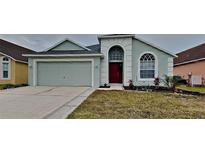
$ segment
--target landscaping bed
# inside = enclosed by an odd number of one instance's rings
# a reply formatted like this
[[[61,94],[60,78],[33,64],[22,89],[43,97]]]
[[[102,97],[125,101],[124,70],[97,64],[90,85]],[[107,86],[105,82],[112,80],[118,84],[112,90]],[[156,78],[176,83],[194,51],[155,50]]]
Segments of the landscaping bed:
[[[186,90],[178,88],[174,91],[177,93],[183,94],[186,95],[190,95],[201,96],[205,96],[205,93],[203,93],[195,91]]]
[[[178,86],[174,91],[174,89],[170,87],[158,86],[135,86],[131,88],[128,86],[124,86],[124,89],[127,90],[134,90],[141,91],[158,92],[173,92],[186,95],[203,96],[205,96],[205,88],[203,87],[187,87],[184,85],[180,86]]]
[[[205,119],[205,97],[199,96],[190,96],[180,95],[172,93],[146,92],[127,91],[105,91],[97,90],[83,102],[72,114],[67,117],[73,119],[145,119],[199,119]]]
[[[184,85],[181,85],[177,86],[177,90],[178,89],[186,91],[190,91],[194,92],[203,93],[205,94],[205,87],[191,87]]]
[[[0,86],[0,90],[2,90],[7,89],[20,87],[27,86],[27,84],[16,84],[18,85],[10,84],[1,84]]]
[[[128,86],[124,86],[124,89],[127,90],[133,90],[144,91],[148,91],[163,92],[171,92],[174,90],[172,88],[161,86],[134,86],[131,88]]]

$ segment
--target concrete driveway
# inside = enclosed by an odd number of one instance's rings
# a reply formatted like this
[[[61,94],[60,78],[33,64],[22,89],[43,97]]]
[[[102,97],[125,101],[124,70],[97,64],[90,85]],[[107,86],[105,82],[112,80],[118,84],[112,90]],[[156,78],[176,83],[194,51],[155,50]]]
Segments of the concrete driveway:
[[[76,98],[91,88],[87,87],[49,87],[43,86],[35,87],[31,87],[27,86],[29,87],[23,87],[19,88],[0,91],[0,118],[4,118],[9,119],[9,118],[16,119],[29,119],[33,118],[35,119],[44,118],[64,105],[69,102]]]

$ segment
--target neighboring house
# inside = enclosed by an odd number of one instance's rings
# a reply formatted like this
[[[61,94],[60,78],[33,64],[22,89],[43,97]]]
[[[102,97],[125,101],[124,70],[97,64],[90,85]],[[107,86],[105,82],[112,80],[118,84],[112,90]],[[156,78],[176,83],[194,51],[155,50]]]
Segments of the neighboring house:
[[[177,54],[178,57],[174,59],[174,75],[178,75],[185,79],[187,79],[192,76],[193,77],[197,78],[198,76],[198,81],[199,81],[204,84],[205,72],[205,43],[200,45],[182,52]]]
[[[124,35],[116,34],[114,35],[103,35],[98,37],[99,44],[91,46],[85,47],[68,39],[62,41],[56,44],[47,50],[43,52],[32,54],[25,54],[23,55],[29,58],[29,84],[35,86],[39,85],[46,86],[84,86],[99,87],[100,85],[116,83],[128,86],[129,84],[129,80],[133,80],[134,85],[152,85],[155,77],[159,77],[163,78],[165,74],[171,76],[173,75],[173,61],[174,55],[147,42],[135,37],[135,35]]]
[[[26,54],[33,53],[33,51],[9,42],[4,40],[0,39],[0,84],[27,84],[28,80],[28,74],[27,57],[23,57],[22,54]]]

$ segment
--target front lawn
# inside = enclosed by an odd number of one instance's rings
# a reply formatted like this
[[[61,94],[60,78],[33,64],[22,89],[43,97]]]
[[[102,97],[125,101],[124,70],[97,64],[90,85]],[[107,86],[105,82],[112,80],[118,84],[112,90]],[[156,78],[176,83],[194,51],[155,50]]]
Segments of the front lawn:
[[[205,87],[188,87],[185,85],[181,85],[176,87],[179,89],[190,91],[195,92],[205,93]]]
[[[96,91],[86,99],[72,114],[67,117],[70,119],[138,119],[147,118],[151,119],[170,118],[205,118],[205,97],[186,96],[182,96],[177,94],[166,93],[152,92],[140,92],[118,91]]]

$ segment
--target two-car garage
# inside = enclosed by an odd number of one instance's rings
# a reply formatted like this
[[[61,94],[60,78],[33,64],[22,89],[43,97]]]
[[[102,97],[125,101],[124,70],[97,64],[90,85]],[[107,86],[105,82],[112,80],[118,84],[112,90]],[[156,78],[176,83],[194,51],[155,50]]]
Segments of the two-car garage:
[[[45,62],[41,61],[43,62],[37,62],[36,65],[37,67],[36,74],[37,79],[36,80],[38,86],[92,86],[92,62],[90,61],[63,61],[49,62]]]
[[[100,56],[96,56],[94,57],[79,57],[81,58],[76,57],[56,58],[52,58],[48,57],[44,58],[33,58],[29,58],[28,65],[28,78],[29,76],[28,84],[31,86],[70,86],[99,87],[100,85],[100,61],[101,57]]]
[[[101,66],[100,68],[101,59],[104,57],[102,53],[99,52],[99,49],[89,48],[86,47],[68,39],[65,39],[46,50],[42,52],[38,52],[30,54],[25,54],[22,56],[28,57],[28,84],[31,86],[73,86],[100,87],[100,76]]]

